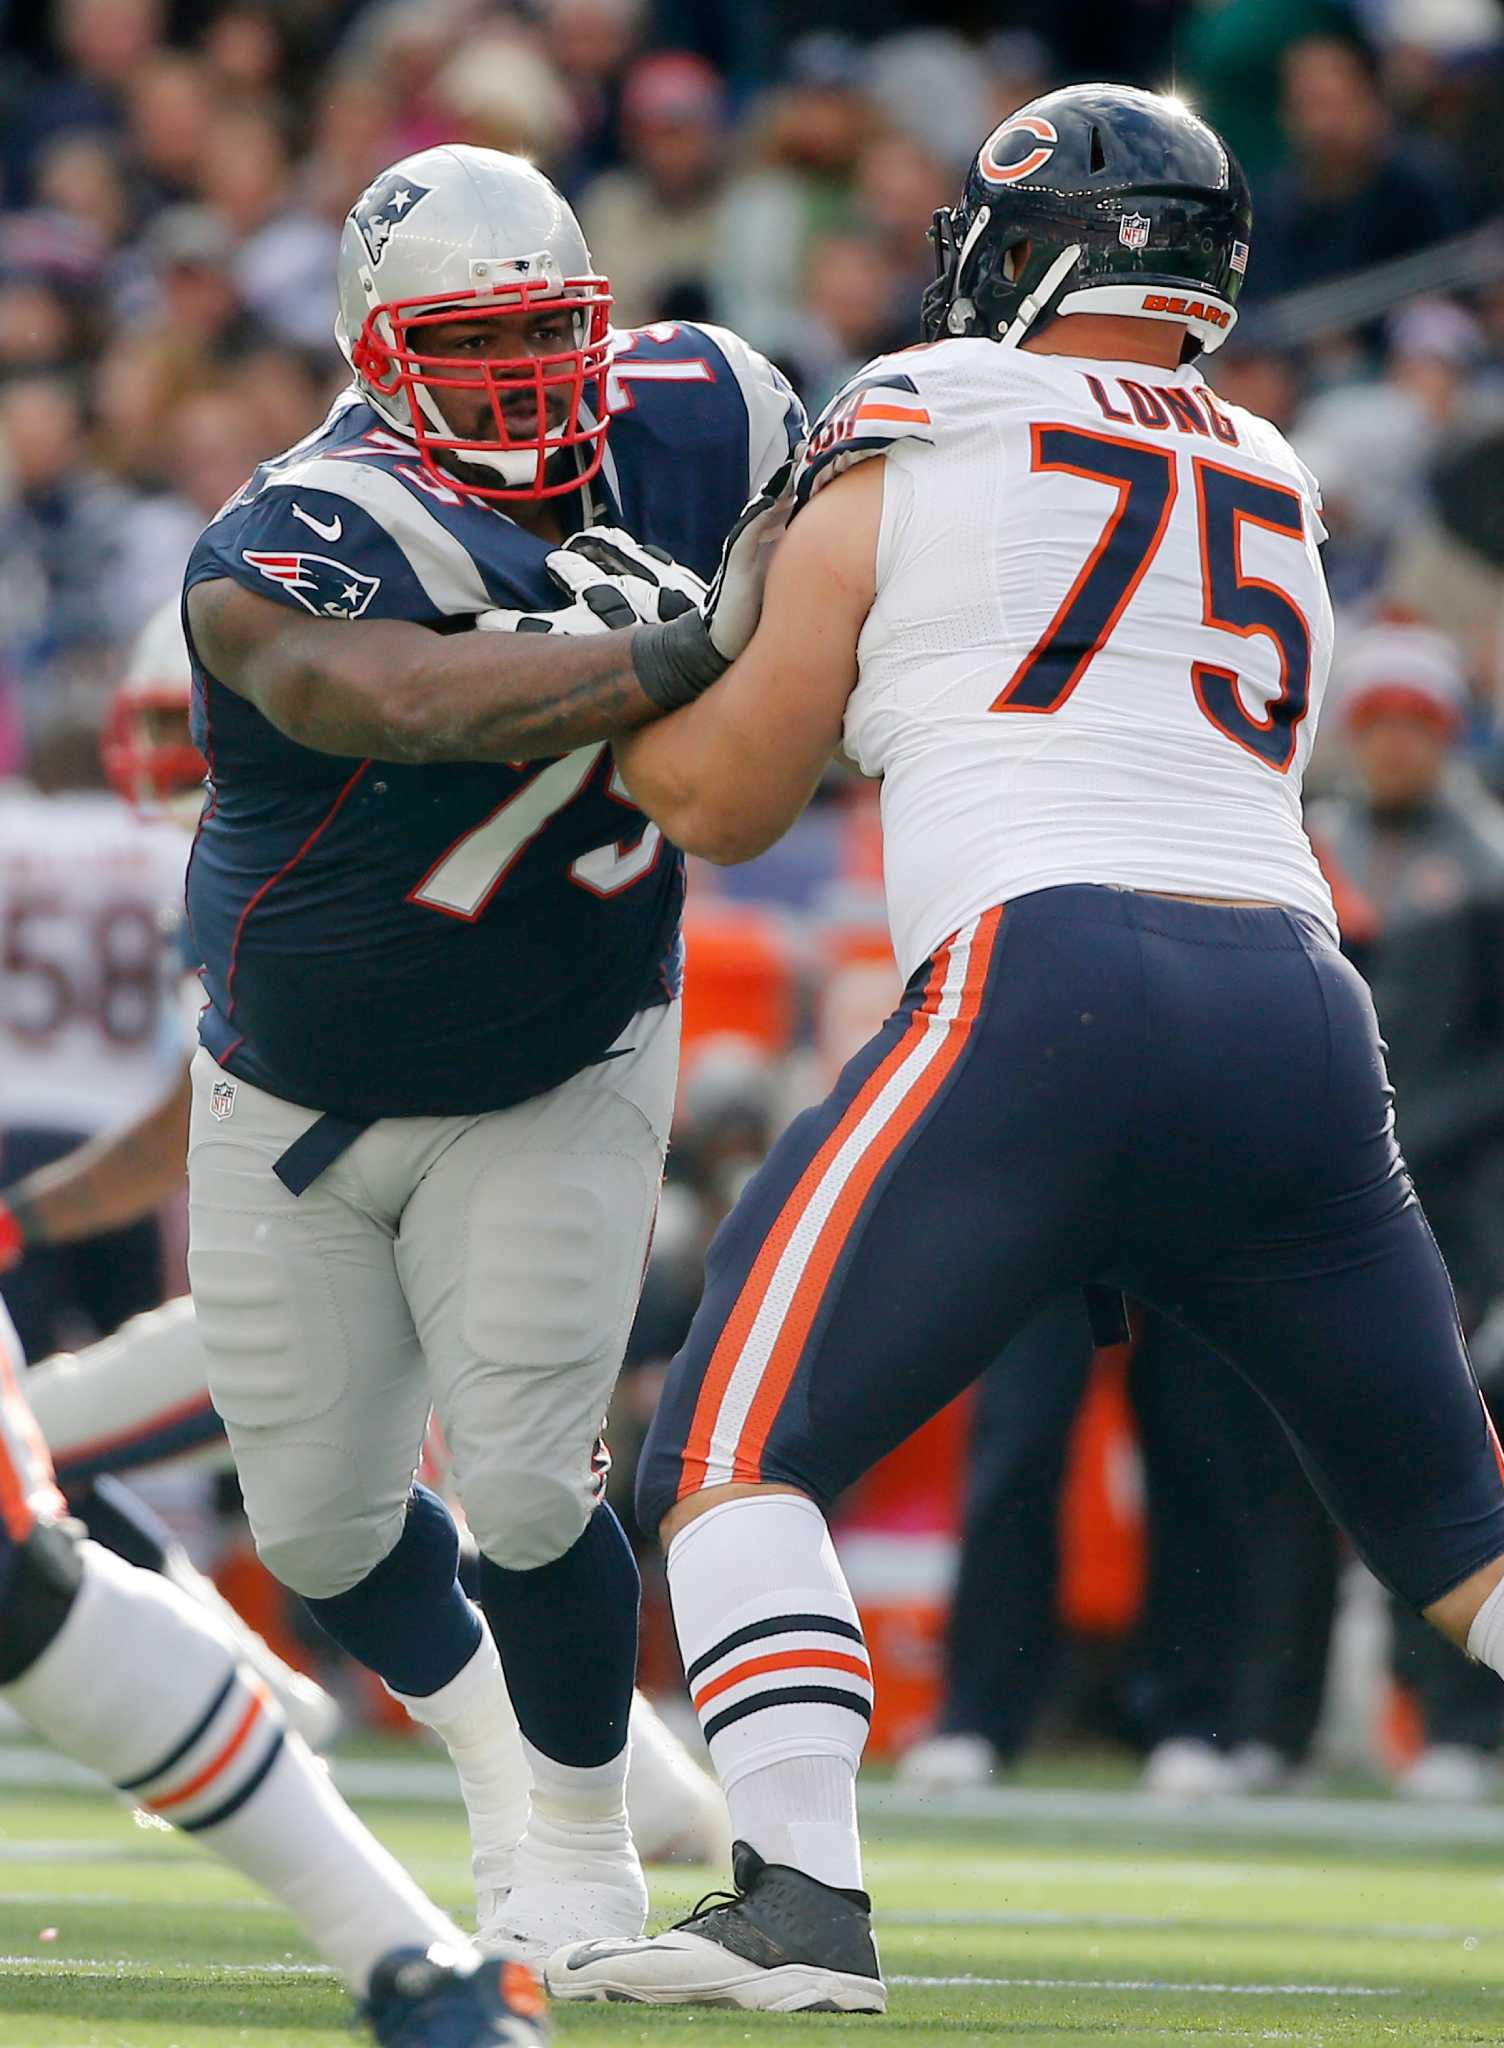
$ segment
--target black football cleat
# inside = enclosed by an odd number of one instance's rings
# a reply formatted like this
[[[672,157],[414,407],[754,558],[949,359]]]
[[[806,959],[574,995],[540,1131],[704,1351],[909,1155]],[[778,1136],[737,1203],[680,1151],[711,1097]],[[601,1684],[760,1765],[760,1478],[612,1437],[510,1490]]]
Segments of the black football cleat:
[[[864,1893],[827,1887],[793,1867],[766,1863],[746,1842],[733,1845],[734,1893],[711,1895],[686,1919],[661,1935],[633,1940],[594,1940],[562,1947],[547,1962],[544,1981],[555,2000],[708,2005],[766,2011],[880,2013],[886,2009],[886,1994],[871,1928],[870,1902]]]

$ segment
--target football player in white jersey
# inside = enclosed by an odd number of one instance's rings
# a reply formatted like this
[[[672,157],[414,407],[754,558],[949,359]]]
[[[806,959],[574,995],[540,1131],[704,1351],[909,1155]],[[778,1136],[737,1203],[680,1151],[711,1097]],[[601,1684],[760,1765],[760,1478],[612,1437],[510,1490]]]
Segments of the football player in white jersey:
[[[886,2003],[861,1875],[853,1785],[873,1700],[871,1666],[823,1516],[829,1501],[967,1384],[1048,1301],[1077,1286],[1127,1290],[1211,1341],[1278,1411],[1333,1513],[1378,1575],[1481,1661],[1504,1671],[1504,1472],[1459,1332],[1447,1277],[1397,1149],[1377,1027],[1364,985],[1340,955],[1331,901],[1301,826],[1300,785],[1332,652],[1316,484],[1270,424],[1218,401],[1199,365],[1232,325],[1251,238],[1246,184],[1219,138],[1177,100],[1105,85],[1048,94],[1002,124],[977,154],[960,207],[936,218],[941,272],[924,305],[929,346],[873,363],[817,424],[757,635],[729,675],[691,707],[616,744],[631,795],[676,843],[723,862],[750,858],[787,829],[839,741],[883,784],[886,893],[907,995],[884,1029],[777,1145],[710,1249],[705,1299],[670,1378],[639,1472],[638,1519],[661,1532],[686,1676],[733,1813],[736,1893],[654,1940],[574,1944],[547,1966],[557,1997],[877,2012]],[[644,689],[691,681],[684,621],[638,629],[628,655]]]

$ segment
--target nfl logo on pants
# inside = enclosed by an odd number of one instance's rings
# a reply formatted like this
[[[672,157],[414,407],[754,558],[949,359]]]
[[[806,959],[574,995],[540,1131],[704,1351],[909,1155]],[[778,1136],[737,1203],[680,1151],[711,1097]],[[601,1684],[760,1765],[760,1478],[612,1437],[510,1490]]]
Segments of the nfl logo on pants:
[[[210,1110],[215,1119],[223,1121],[229,1118],[233,1112],[237,1090],[235,1083],[221,1078],[213,1084],[210,1095]]]

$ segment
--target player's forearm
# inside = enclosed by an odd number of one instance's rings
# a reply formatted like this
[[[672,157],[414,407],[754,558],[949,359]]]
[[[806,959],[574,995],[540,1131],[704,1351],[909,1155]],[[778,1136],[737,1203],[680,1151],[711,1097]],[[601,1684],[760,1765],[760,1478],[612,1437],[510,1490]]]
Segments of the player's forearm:
[[[19,1225],[20,1247],[71,1242],[124,1226],[149,1214],[183,1185],[191,1092],[186,1067],[181,1079],[168,1096],[134,1124],[92,1141],[1,1193],[0,1201]]]
[[[515,761],[550,757],[602,741],[658,715],[634,674],[627,633],[574,637],[474,632],[442,636],[402,621],[374,621],[298,633],[290,648],[272,641],[252,654],[232,683],[291,738],[319,751],[409,763]]]

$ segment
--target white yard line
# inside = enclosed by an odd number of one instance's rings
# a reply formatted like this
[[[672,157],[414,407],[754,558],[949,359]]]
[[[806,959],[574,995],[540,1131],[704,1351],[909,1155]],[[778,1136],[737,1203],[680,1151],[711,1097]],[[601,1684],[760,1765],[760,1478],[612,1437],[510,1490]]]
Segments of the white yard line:
[[[1258,1838],[1410,1844],[1487,1843],[1504,1848],[1504,1805],[1460,1809],[1411,1805],[1396,1800],[1301,1797],[1222,1798],[1178,1806],[1138,1792],[1008,1786],[976,1788],[948,1795],[919,1794],[897,1785],[870,1782],[860,1789],[863,1815],[915,1822],[993,1822],[1002,1827],[1059,1827],[1125,1830],[1141,1839],[1145,1835],[1217,1836],[1235,1833]],[[445,1759],[416,1756],[387,1760],[333,1758],[333,1776],[341,1791],[353,1799],[387,1799],[459,1807],[453,1770]],[[0,1783],[38,1787],[97,1787],[99,1781],[81,1767],[36,1745],[0,1740]]]
[[[1008,1988],[1153,1993],[1342,1998],[1395,1997],[1406,1995],[1402,1987],[1346,1985],[1213,1983],[1171,1980],[1119,1980],[981,1976],[977,1975],[932,1976],[897,1974],[886,1979],[891,1985],[915,1988]]]
[[[996,1988],[1124,1993],[1343,1998],[1386,1998],[1406,1995],[1402,1987],[1359,1985],[1209,1983],[1195,1981],[933,1975],[897,1974],[887,1979],[891,1985],[908,1988]],[[122,1977],[183,1977],[199,1975],[206,1969],[227,1977],[297,1976],[318,1977],[334,1975],[327,1965],[288,1962],[245,1964],[212,1963],[189,1966],[152,1966],[111,1959],[0,1954],[0,1969],[44,1970],[52,1973]]]

